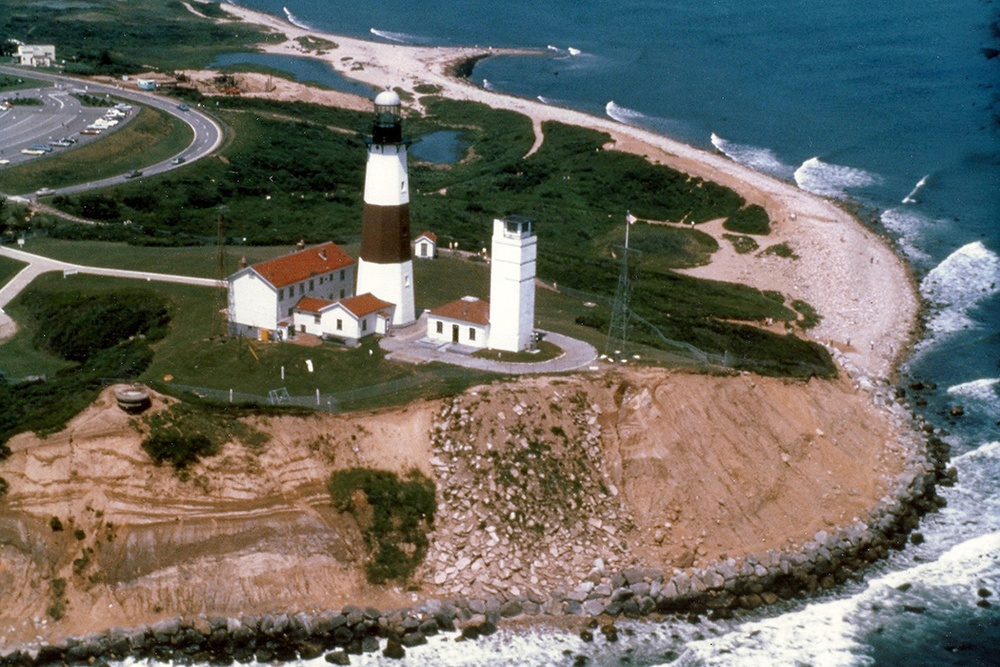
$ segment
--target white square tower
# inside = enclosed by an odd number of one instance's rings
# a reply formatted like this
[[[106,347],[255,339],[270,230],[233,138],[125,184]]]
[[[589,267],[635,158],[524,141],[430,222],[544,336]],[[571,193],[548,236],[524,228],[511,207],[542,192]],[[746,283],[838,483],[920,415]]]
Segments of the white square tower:
[[[533,340],[537,238],[532,232],[532,221],[519,215],[494,220],[492,244],[490,302],[490,323],[489,348],[516,352],[531,348]]]

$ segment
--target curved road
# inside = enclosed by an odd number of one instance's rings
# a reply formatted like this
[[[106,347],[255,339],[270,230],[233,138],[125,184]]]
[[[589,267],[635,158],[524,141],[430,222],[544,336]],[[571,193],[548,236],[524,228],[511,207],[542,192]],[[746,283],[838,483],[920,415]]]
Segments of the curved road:
[[[186,163],[195,161],[212,153],[223,141],[222,127],[210,117],[194,108],[184,110],[178,109],[178,101],[148,92],[38,71],[28,68],[0,66],[0,74],[9,75],[52,82],[63,87],[42,91],[42,96],[47,97],[60,107],[64,114],[54,114],[60,121],[37,122],[33,132],[17,132],[18,143],[14,145],[15,134],[10,127],[5,127],[2,149],[15,148],[19,151],[22,144],[46,143],[54,132],[63,136],[74,133],[69,129],[74,118],[86,118],[82,111],[72,107],[70,92],[77,92],[99,95],[108,94],[162,110],[182,120],[190,126],[194,134],[193,142],[175,157],[183,157]],[[68,194],[112,185],[121,182],[125,173],[112,177],[57,189],[51,194]],[[144,176],[160,173],[184,165],[173,165],[172,158],[143,168]],[[14,118],[11,125],[21,125],[23,121]],[[83,129],[87,123],[80,120],[79,129]],[[23,107],[34,111],[38,114],[36,107]]]

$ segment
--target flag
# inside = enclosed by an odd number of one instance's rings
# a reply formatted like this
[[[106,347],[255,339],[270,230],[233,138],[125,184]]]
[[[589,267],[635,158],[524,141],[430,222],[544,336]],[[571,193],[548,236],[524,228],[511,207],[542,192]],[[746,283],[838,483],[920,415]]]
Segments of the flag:
[[[637,218],[629,212],[627,212],[626,217],[627,222],[630,224],[634,224],[637,220]]]

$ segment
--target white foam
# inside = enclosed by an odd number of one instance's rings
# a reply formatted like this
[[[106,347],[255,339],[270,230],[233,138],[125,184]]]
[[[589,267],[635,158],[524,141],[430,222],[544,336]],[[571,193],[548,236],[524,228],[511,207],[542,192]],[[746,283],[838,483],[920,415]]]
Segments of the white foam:
[[[985,406],[995,415],[1000,413],[1000,378],[984,378],[949,387],[946,393],[968,400],[975,401]]]
[[[384,39],[404,44],[421,44],[426,43],[430,40],[426,38],[411,34],[377,29],[373,27],[369,30],[373,34]]]
[[[920,239],[927,228],[931,225],[932,221],[913,210],[897,208],[883,211],[880,217],[881,223],[890,231],[899,236],[897,242],[907,257],[914,261],[923,263],[930,261],[930,256],[916,245],[916,241]]]
[[[911,192],[905,197],[903,199],[901,203],[906,204],[913,204],[917,203],[916,196],[921,189],[926,185],[930,175],[926,175],[921,178]]]
[[[846,166],[830,164],[822,161],[817,156],[804,162],[794,173],[794,179],[800,188],[818,195],[840,198],[845,196],[847,188],[865,187],[881,182],[879,177],[864,170]]]
[[[494,86],[490,83],[488,79],[484,78],[483,81],[483,88],[490,91],[494,91],[495,90]]]
[[[607,115],[614,120],[623,123],[632,125],[637,124],[641,121],[650,119],[645,115],[638,111],[621,106],[612,100],[607,103],[605,109]]]
[[[775,153],[769,149],[745,144],[741,144],[727,140],[712,132],[711,137],[711,144],[718,150],[734,161],[761,172],[785,178],[791,178],[795,172],[792,166],[782,163]]]
[[[920,285],[920,293],[936,310],[927,324],[932,335],[938,337],[965,329],[974,325],[969,313],[980,301],[1000,291],[1000,258],[981,242],[977,241],[968,244],[955,251],[925,276]]]
[[[284,14],[285,12],[286,17],[289,22],[297,27],[307,30],[313,30],[313,28],[307,24],[299,20],[287,7],[282,7]]]

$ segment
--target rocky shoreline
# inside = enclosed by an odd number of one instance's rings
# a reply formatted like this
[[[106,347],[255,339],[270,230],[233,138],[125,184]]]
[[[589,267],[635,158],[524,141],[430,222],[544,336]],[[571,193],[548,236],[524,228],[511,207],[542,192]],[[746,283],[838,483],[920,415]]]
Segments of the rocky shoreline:
[[[472,640],[495,632],[499,623],[521,619],[542,624],[577,621],[582,639],[590,641],[598,628],[609,642],[617,639],[616,618],[636,619],[672,615],[696,622],[704,616],[717,620],[779,601],[812,596],[859,577],[867,566],[912,541],[917,544],[923,537],[916,530],[921,516],[944,505],[935,489],[955,483],[955,469],[948,466],[949,449],[928,424],[917,423],[903,475],[867,518],[835,532],[820,531],[797,552],[774,551],[671,572],[645,567],[608,568],[597,562],[588,576],[571,588],[557,587],[547,594],[538,592],[538,586],[511,584],[474,595],[459,595],[446,599],[432,599],[409,608],[386,611],[349,605],[340,611],[253,616],[171,619],[131,629],[114,629],[50,645],[25,647],[0,656],[0,667],[39,667],[62,664],[72,665],[130,658],[189,663],[269,662],[324,657],[333,664],[350,664],[350,655],[380,651],[388,657],[399,658],[437,633],[456,632],[458,639]],[[899,418],[910,413],[886,393],[876,391],[872,397]],[[595,438],[592,415],[583,404],[576,421]],[[438,434],[448,433],[447,424],[438,423]],[[587,524],[587,531],[600,530]]]

